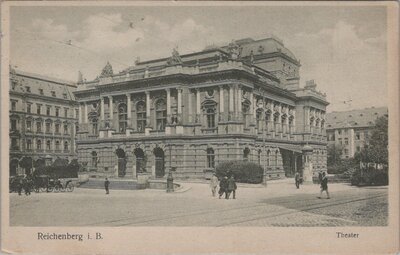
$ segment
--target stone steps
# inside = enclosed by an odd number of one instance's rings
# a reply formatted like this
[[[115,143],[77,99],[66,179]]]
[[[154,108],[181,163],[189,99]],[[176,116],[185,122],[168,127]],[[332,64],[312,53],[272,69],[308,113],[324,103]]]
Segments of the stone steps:
[[[134,190],[141,189],[140,185],[138,185],[136,181],[132,180],[119,180],[109,179],[110,183],[109,188],[111,190]],[[105,189],[104,184],[104,180],[102,179],[88,179],[90,180],[82,184],[78,187],[80,188],[95,189]]]

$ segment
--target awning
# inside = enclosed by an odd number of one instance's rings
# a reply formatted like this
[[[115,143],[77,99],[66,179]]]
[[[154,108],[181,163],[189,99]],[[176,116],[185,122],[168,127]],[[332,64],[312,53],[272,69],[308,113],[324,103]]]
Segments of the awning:
[[[301,145],[285,144],[277,144],[278,147],[282,149],[289,150],[287,151],[292,151],[297,153],[302,154],[302,147]]]

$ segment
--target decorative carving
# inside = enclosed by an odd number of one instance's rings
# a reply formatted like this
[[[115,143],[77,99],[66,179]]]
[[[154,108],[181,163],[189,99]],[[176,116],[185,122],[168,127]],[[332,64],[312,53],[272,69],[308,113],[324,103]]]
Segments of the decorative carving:
[[[179,53],[175,47],[172,52],[172,56],[167,60],[167,64],[171,66],[178,65],[182,65],[182,63],[183,63]]]
[[[233,39],[232,41],[228,46],[228,51],[230,55],[231,58],[235,60],[239,58],[240,56],[240,54],[242,49]]]
[[[106,65],[103,69],[101,73],[100,78],[109,77],[111,77],[113,74],[113,70],[111,65],[108,61]]]
[[[214,96],[214,89],[212,88],[210,88],[206,90],[206,98],[213,98]]]

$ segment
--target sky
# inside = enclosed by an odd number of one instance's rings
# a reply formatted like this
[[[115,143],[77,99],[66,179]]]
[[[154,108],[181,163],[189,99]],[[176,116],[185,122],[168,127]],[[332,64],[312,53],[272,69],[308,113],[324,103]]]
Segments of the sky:
[[[314,79],[317,84],[317,89],[326,93],[329,103],[328,112],[383,106],[387,106],[387,57],[386,40],[387,32],[385,7],[375,6],[353,7],[343,6],[172,6],[73,6],[34,7],[12,6],[10,20],[10,50],[11,65],[20,70],[77,82],[79,70],[87,80],[95,79],[109,60],[116,73],[132,65],[139,57],[141,61],[170,56],[173,48],[177,47],[181,55],[201,50],[210,45],[224,45],[232,40],[250,37],[259,39],[272,35],[279,37],[301,62],[300,74],[302,87],[307,80]]]

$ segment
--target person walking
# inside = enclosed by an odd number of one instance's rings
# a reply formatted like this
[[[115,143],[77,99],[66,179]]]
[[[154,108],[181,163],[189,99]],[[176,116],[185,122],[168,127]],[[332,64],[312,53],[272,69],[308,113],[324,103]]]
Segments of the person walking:
[[[320,192],[320,196],[317,197],[319,198],[323,197],[322,196],[323,191],[325,191],[327,195],[327,199],[330,199],[330,196],[328,190],[328,180],[325,172],[322,172],[321,187],[320,185],[321,189]]]
[[[109,194],[109,186],[110,182],[109,182],[108,178],[105,178],[105,182],[104,183],[106,194]]]
[[[218,185],[218,179],[216,175],[217,174],[213,174],[213,176],[211,178],[210,183],[210,187],[212,192],[212,196],[214,197],[216,196],[216,192]]]
[[[30,184],[27,176],[25,175],[23,179],[23,188],[26,196],[30,195],[30,188],[29,186]]]
[[[219,199],[221,198],[223,194],[227,192],[227,188],[228,182],[227,176],[224,176],[221,180],[219,184],[220,187],[219,192]]]
[[[22,192],[23,186],[23,178],[18,178],[17,182],[17,186],[18,194],[20,197]]]
[[[300,181],[300,176],[299,172],[296,172],[295,175],[295,184],[297,189],[299,189]]]
[[[235,192],[237,188],[237,186],[234,178],[232,174],[231,176],[228,180],[228,187],[226,195],[226,199],[229,199],[230,194],[233,193],[233,199],[235,199]]]

